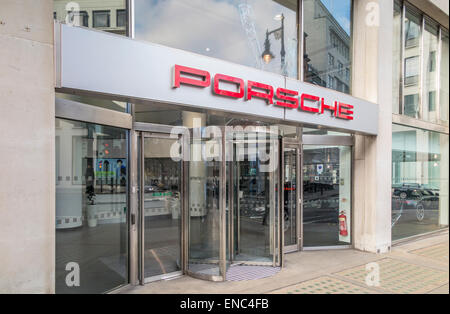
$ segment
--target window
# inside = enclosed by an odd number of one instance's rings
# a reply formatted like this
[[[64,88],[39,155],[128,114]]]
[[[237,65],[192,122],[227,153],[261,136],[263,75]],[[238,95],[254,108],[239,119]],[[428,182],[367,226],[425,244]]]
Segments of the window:
[[[419,83],[420,65],[420,58],[417,56],[413,56],[415,57],[410,57],[406,59],[405,60],[405,85],[416,85]]]
[[[422,77],[421,74],[420,56],[421,48],[420,46],[421,24],[422,15],[413,8],[408,6],[405,13],[404,26],[405,39],[404,46],[404,92],[404,114],[419,119],[420,117],[419,107],[420,95],[420,89]]]
[[[428,111],[431,112],[435,112],[436,110],[436,92],[434,91],[430,91],[428,94]]]
[[[339,60],[338,62],[338,69],[339,75],[341,75],[342,77],[343,73],[343,65]]]
[[[134,22],[136,39],[148,41],[248,66],[294,78],[298,78],[298,49],[299,41],[297,29],[297,23],[298,1],[260,0],[229,0],[225,1],[209,0],[198,0],[192,1],[180,0],[162,1],[134,0],[135,10]],[[283,33],[281,28],[284,24]]]
[[[436,70],[436,52],[438,49],[439,41],[438,37],[439,33],[437,24],[425,18],[425,26],[423,32],[423,46],[422,50],[424,70],[423,73],[423,90],[422,99],[423,107],[421,119],[431,122],[437,122],[438,119],[436,110],[435,97],[429,97],[436,91],[438,82],[438,74]],[[435,103],[430,103],[429,101],[433,101]]]
[[[127,217],[127,175],[128,167],[127,144],[127,130],[111,127],[56,118],[56,164],[57,170],[55,228],[56,243],[55,286],[56,293],[102,293],[127,283],[128,238]],[[70,287],[66,284],[67,268],[68,263],[77,263],[80,269],[80,285]]]
[[[449,179],[448,175],[449,153],[448,148],[449,136],[442,134],[393,124],[392,153],[392,241],[448,227],[448,185]]]
[[[126,6],[127,0],[102,1],[96,0],[85,0],[81,1],[65,0],[53,0],[54,19],[63,23],[68,23],[74,26],[78,26],[89,27],[121,35],[127,35],[127,13]],[[111,12],[118,12],[116,24],[117,23],[121,25],[117,27],[111,27],[115,22],[110,20],[111,16]]]
[[[443,124],[448,126],[449,118],[449,36],[448,31],[442,30],[441,50],[440,67],[440,122]]]
[[[352,0],[332,0],[328,1],[318,0],[303,0],[304,32],[305,67],[304,76],[304,81],[316,84],[346,92],[350,91],[350,75],[345,78],[345,84],[336,84],[330,75],[336,75],[337,70],[342,80],[344,68],[348,68],[351,72],[351,59],[350,55],[351,39],[351,32],[352,16],[351,14]]]
[[[331,89],[335,89],[335,80],[333,76],[329,75],[328,77],[328,81],[326,82],[328,82],[326,87]]]
[[[328,54],[328,64],[330,67],[334,67],[334,56],[330,54]]]
[[[93,27],[96,28],[105,28],[110,27],[110,11],[93,11]]]
[[[431,72],[435,72],[436,68],[436,51],[431,51],[430,53],[428,65],[428,71]]]
[[[352,219],[351,196],[351,192],[352,180],[351,176],[352,150],[350,146],[322,146],[304,145],[303,150],[303,233],[304,247],[329,246],[335,246],[351,244],[351,223]],[[345,215],[346,225],[345,232],[340,232],[340,215]]]
[[[127,21],[127,19],[126,10],[117,10],[116,13],[116,26],[119,27],[126,27]]]
[[[411,20],[407,20],[406,23],[405,28],[406,36],[405,34],[406,43],[406,47],[408,48],[419,45],[420,29],[420,22],[416,20],[417,21]]]
[[[74,13],[74,24],[75,26],[79,26],[88,27],[89,25],[89,16],[87,12],[85,11],[80,11],[82,12],[78,12]]]
[[[418,94],[414,94],[412,95],[407,95],[405,96],[404,105],[404,114],[411,117],[416,118],[418,118],[419,110],[419,96]]]
[[[400,113],[400,107],[402,103],[400,96],[403,87],[401,71],[402,63],[401,59],[402,55],[402,5],[401,1],[394,1],[393,27],[393,91],[392,89],[393,96],[392,111],[395,115]]]
[[[448,125],[448,108],[449,104],[448,85],[448,31],[433,20],[406,2],[394,0],[393,29],[393,109],[393,114],[403,114],[423,121]]]

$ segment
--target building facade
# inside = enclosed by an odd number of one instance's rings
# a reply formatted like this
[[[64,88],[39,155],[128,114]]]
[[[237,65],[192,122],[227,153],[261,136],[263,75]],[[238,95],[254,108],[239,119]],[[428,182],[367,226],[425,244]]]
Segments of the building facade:
[[[448,228],[448,107],[448,5],[445,1],[355,0],[175,0],[159,1],[137,0],[57,0],[21,1],[4,0],[0,4],[0,122],[3,169],[0,184],[0,292],[27,293],[104,293],[124,287],[185,276],[224,282],[229,268],[244,265],[285,267],[284,254],[308,250],[351,249],[384,254],[400,241]]]

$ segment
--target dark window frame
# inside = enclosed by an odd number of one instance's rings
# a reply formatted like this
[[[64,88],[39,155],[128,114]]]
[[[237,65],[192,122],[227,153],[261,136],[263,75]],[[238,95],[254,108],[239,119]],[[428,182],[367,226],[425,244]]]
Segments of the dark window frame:
[[[81,26],[85,27],[89,27],[89,16],[88,12],[83,10],[84,11],[78,11],[74,13],[79,15],[78,16],[82,17],[82,24]]]
[[[126,27],[127,25],[127,19],[128,21],[127,14],[127,10],[125,9],[117,9],[116,12],[116,27]],[[125,18],[124,25],[119,25],[119,13],[123,13],[125,16]]]
[[[111,11],[109,10],[96,10],[92,12],[92,19],[93,19],[92,23],[92,27],[95,28],[107,28],[111,27]],[[97,26],[96,23],[96,14],[102,14],[106,13],[107,15],[107,26]]]

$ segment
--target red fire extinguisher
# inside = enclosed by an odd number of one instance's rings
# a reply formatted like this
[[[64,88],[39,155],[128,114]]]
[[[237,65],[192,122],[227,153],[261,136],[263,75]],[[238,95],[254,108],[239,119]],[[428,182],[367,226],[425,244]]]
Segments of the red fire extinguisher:
[[[339,216],[339,227],[340,235],[343,236],[348,236],[347,226],[347,222],[346,220],[347,218],[344,211],[341,211],[340,215]]]

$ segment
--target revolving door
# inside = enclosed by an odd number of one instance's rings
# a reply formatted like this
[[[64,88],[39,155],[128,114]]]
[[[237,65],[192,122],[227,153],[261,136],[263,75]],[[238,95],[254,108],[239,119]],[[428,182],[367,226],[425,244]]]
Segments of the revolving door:
[[[280,135],[256,130],[248,131],[230,131],[222,128],[221,136],[212,138],[204,137],[191,140],[191,159],[189,163],[188,193],[189,197],[187,215],[188,226],[187,265],[186,273],[194,277],[216,281],[225,281],[229,268],[241,265],[270,266],[282,266],[280,206]],[[197,158],[201,155],[207,158]]]

